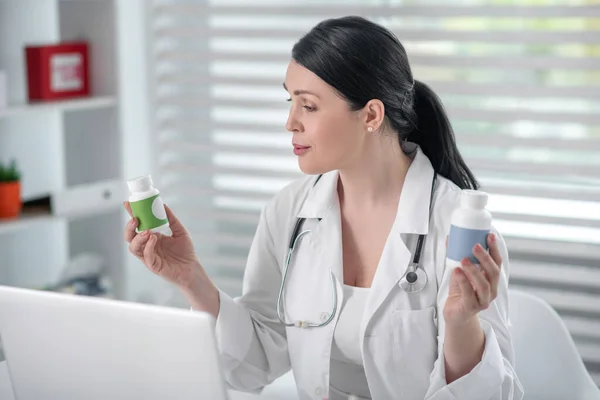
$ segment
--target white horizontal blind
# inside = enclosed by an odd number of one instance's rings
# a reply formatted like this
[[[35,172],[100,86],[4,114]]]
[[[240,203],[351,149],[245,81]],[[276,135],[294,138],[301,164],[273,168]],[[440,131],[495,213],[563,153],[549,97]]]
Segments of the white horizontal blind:
[[[511,283],[549,301],[564,317],[590,370],[600,383],[600,5],[593,0],[515,0],[361,1],[283,0],[231,1],[153,0],[150,12],[151,53],[160,185],[165,197],[192,232],[201,258],[217,282],[233,295],[240,292],[245,260],[261,208],[274,193],[300,174],[284,127],[288,106],[282,84],[293,43],[323,18],[354,14],[365,16],[392,29],[407,48],[415,77],[431,85],[442,98],[450,114],[461,151],[491,196],[490,203],[496,225],[507,240],[513,261]]]

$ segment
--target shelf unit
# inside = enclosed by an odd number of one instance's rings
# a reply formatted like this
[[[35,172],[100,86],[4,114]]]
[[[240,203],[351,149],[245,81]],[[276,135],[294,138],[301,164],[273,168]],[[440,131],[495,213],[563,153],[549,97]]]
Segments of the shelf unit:
[[[16,116],[27,117],[38,112],[49,111],[68,111],[87,110],[107,108],[112,108],[117,105],[116,98],[112,96],[100,96],[98,97],[94,97],[81,99],[65,100],[44,103],[26,104],[12,104],[6,108],[0,110],[0,119]]]
[[[142,49],[132,49],[133,45],[143,46],[145,33],[143,25],[144,0],[0,0],[0,69],[8,74],[8,107],[0,109],[0,160],[16,159],[22,172],[22,199],[27,201],[49,196],[69,205],[58,212],[29,215],[25,214],[15,220],[0,220],[0,284],[23,287],[38,287],[55,281],[70,258],[82,252],[95,252],[103,257],[114,285],[115,297],[135,301],[153,281],[137,260],[128,254],[122,231],[128,217],[120,205],[127,197],[125,181],[127,177],[151,173],[151,152],[138,154],[136,147],[144,148],[150,140],[143,88],[146,84],[144,76],[145,54]],[[28,103],[24,47],[28,44],[51,44],[72,40],[86,40],[90,46],[90,97],[61,101]]]

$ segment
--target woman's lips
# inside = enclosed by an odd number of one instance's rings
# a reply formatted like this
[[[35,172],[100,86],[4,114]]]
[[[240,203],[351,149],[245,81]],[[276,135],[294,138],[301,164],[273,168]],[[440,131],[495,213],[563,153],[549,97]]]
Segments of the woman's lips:
[[[310,146],[305,146],[294,144],[293,147],[294,154],[297,156],[303,155],[305,153],[310,149]]]

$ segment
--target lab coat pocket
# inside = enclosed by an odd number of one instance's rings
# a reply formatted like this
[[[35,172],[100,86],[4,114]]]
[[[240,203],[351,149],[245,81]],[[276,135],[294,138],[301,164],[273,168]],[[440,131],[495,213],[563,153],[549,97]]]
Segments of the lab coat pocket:
[[[435,307],[429,307],[424,309],[412,310],[395,310],[392,315],[391,322],[392,323],[394,363],[396,371],[401,380],[415,388],[413,395],[424,396],[429,384],[429,377],[437,357],[437,331],[435,321]]]

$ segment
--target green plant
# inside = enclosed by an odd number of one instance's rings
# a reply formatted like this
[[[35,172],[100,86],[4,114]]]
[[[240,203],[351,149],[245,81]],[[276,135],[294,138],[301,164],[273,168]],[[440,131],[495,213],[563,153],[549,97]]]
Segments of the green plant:
[[[21,173],[17,167],[16,160],[13,159],[8,165],[5,165],[0,162],[0,182],[10,182],[19,181],[21,177]]]

